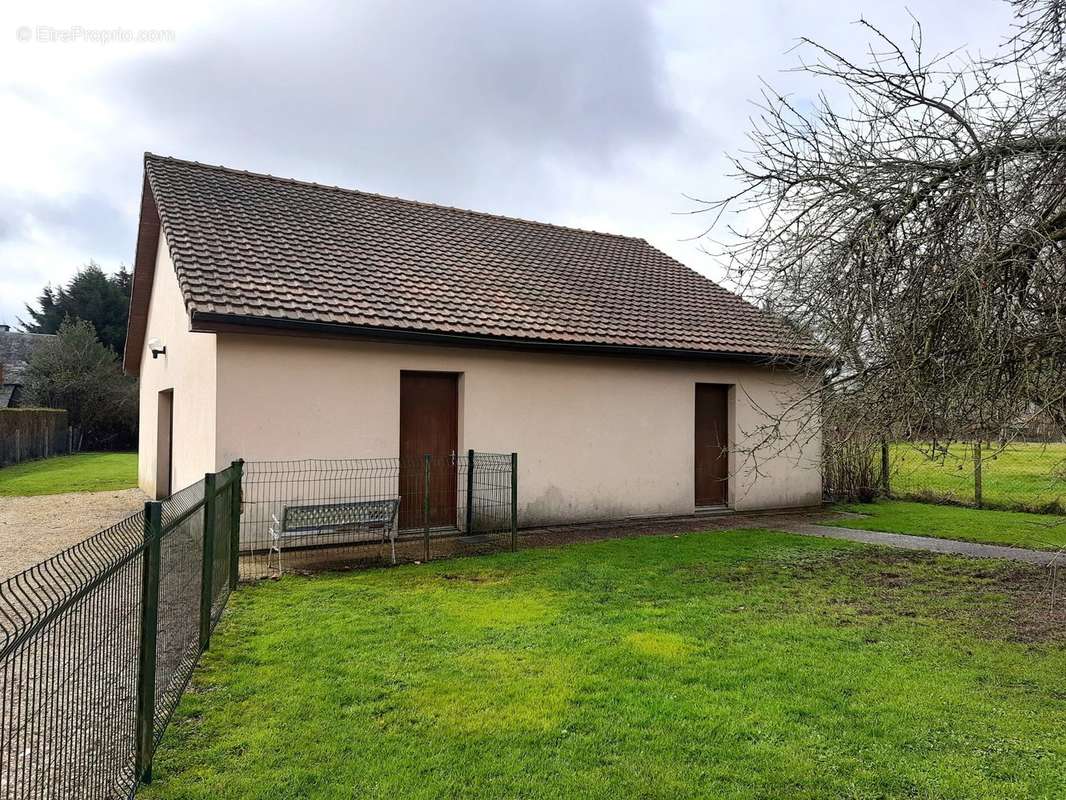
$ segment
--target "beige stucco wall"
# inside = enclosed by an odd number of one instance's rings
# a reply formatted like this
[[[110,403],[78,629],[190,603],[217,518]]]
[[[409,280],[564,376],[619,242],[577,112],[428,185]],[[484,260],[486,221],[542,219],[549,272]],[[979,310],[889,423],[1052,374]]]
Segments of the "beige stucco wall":
[[[217,467],[234,460],[395,457],[399,449],[400,370],[434,370],[460,372],[460,449],[519,453],[519,511],[521,524],[620,518],[633,515],[692,513],[693,509],[694,387],[697,382],[733,384],[731,429],[736,452],[730,495],[738,511],[820,503],[820,436],[804,435],[802,448],[774,443],[751,456],[743,452],[762,433],[756,429],[768,421],[761,409],[774,410],[792,401],[800,390],[792,373],[737,364],[356,342],[293,336],[222,334],[218,336]],[[196,345],[205,363],[214,359],[208,345]],[[204,389],[210,383],[204,367],[198,373]],[[213,418],[210,403],[203,408],[203,420]]]
[[[177,490],[194,482],[214,468],[216,452],[216,338],[213,334],[190,333],[188,318],[165,241],[165,236],[161,231],[140,370],[139,462],[139,485],[150,496],[156,496],[158,416],[158,397],[161,390],[173,389],[173,489]],[[166,347],[167,353],[153,360],[147,343],[157,337]]]

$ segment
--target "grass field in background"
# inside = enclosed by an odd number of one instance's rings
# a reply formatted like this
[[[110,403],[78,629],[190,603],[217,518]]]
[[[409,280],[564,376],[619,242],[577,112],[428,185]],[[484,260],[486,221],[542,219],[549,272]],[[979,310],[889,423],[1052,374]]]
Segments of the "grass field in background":
[[[1066,513],[1066,444],[1043,444],[1016,443],[997,453],[994,447],[985,449],[982,471],[983,501],[986,506]],[[930,460],[926,453],[910,445],[898,444],[892,450],[891,488],[894,495],[974,503],[974,475],[972,449],[967,443],[950,446],[947,456]],[[1054,477],[1057,471],[1064,471],[1057,482]]]
[[[760,530],[617,540],[396,568],[264,582],[238,590],[155,758],[153,783],[137,793],[146,800],[345,798],[649,798],[975,798],[1066,797],[1066,762],[1063,619],[1047,630],[1034,623],[1043,612],[1026,593],[1045,582],[1044,572],[1029,566],[909,553]]]
[[[0,468],[0,496],[27,496],[77,492],[109,491],[133,488],[137,485],[137,453],[87,452],[32,461]]]
[[[881,500],[875,503],[840,504],[837,509],[868,515],[862,519],[849,518],[832,521],[827,524],[850,528],[917,535],[1046,550],[1058,550],[1066,548],[1066,517],[1007,511],[981,509],[894,500]]]

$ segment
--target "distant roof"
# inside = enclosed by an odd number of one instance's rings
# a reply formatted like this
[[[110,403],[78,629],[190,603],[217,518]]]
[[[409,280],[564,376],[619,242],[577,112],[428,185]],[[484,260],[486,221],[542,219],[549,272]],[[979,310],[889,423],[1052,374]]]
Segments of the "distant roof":
[[[802,357],[816,354],[812,344],[799,339],[786,325],[637,238],[583,230],[395,198],[145,154],[145,181],[126,359],[127,369],[136,373],[140,360],[158,230],[161,223],[194,330],[228,324],[310,327],[320,331],[431,336],[443,341],[460,339],[741,357]]]
[[[25,369],[32,354],[36,347],[51,339],[55,338],[55,334],[40,334],[6,330],[0,327],[0,364],[3,368],[3,378],[0,383],[7,384],[22,384]]]

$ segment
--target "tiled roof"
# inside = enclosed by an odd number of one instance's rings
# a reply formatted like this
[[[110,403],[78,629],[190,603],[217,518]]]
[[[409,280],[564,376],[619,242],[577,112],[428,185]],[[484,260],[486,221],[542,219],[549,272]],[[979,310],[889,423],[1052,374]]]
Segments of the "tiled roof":
[[[49,341],[55,339],[55,334],[40,334],[0,329],[0,365],[3,378],[0,383],[7,384],[21,384],[24,379],[24,374],[33,352],[40,346]]]
[[[637,238],[586,231],[216,167],[148,154],[145,158],[146,175],[191,318],[261,320],[540,342],[745,355],[809,355],[784,324]]]

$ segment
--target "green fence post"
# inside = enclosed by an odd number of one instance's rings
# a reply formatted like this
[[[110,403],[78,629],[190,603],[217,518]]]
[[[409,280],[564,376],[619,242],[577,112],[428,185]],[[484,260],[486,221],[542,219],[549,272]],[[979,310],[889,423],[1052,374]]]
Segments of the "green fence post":
[[[144,547],[142,561],[142,592],[136,711],[136,746],[135,767],[137,778],[146,783],[151,782],[151,768],[154,739],[156,648],[161,560],[161,548],[162,528],[160,502],[146,502],[144,510]]]
[[[517,465],[518,453],[511,453],[511,460],[511,548],[512,552],[517,551],[517,516],[518,478]]]
[[[201,574],[200,618],[199,642],[201,651],[207,650],[209,646],[211,628],[215,539],[216,532],[217,504],[216,473],[206,473],[204,479],[204,511],[202,567]]]
[[[473,532],[473,503],[475,451],[471,448],[468,452],[467,477],[466,498],[466,508],[465,531],[468,536]]]
[[[430,561],[430,491],[431,469],[431,454],[425,454],[424,459],[423,490],[424,543],[424,561]]]
[[[229,586],[231,591],[236,589],[239,575],[239,557],[241,504],[242,497],[243,459],[239,459],[231,463],[232,472],[230,486],[230,521]]]

